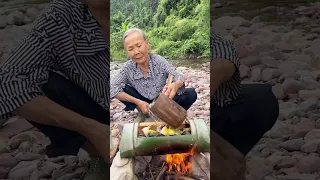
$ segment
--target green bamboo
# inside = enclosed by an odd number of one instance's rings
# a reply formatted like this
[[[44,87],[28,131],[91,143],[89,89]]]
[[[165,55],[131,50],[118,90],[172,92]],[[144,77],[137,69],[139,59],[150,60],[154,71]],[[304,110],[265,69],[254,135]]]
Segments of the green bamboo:
[[[195,151],[200,152],[210,152],[210,134],[209,130],[207,126],[203,120],[198,119],[190,121],[191,134],[189,135],[170,136],[148,137],[138,137],[138,129],[139,123],[134,123],[126,124],[124,127],[120,144],[120,154],[121,158],[131,158],[137,156],[162,155],[165,154],[184,153],[190,151],[195,145]]]

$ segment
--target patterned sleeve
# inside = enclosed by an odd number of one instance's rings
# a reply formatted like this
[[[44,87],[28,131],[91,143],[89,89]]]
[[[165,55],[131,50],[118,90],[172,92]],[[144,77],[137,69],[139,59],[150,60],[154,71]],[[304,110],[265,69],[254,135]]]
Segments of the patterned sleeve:
[[[16,47],[12,50],[7,58],[0,66],[0,118],[6,119],[12,116],[12,111],[29,101],[38,96],[44,95],[41,88],[41,85],[47,82],[48,72],[57,64],[55,60],[57,55],[56,51],[54,49],[59,48],[57,46],[66,39],[68,29],[64,22],[65,16],[53,7],[63,7],[52,3],[44,11],[35,22],[31,31],[27,37]]]
[[[228,40],[217,34],[213,32],[212,31],[210,39],[211,51],[211,61],[218,58],[230,60],[232,62],[233,62],[237,69],[239,69],[240,63],[236,50],[235,45],[232,41]]]
[[[127,82],[126,71],[125,72],[126,66],[125,64],[120,70],[117,75],[113,78],[111,79],[110,86],[110,98],[113,99],[119,92],[123,92],[123,88],[124,89]]]

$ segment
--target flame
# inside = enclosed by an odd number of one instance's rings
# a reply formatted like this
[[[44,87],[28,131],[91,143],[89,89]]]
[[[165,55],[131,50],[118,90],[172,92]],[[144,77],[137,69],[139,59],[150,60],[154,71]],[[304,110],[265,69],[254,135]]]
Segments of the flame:
[[[186,173],[191,173],[192,169],[192,163],[189,158],[193,156],[195,153],[195,147],[194,145],[190,151],[186,153],[168,154],[166,156],[166,163],[168,167],[168,171],[170,172],[172,171]]]

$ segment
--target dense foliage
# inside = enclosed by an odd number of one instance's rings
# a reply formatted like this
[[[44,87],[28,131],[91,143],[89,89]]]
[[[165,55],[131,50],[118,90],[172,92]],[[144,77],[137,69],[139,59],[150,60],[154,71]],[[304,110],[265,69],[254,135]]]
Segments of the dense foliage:
[[[137,27],[145,31],[151,44],[151,49],[158,54],[171,59],[182,58],[191,55],[209,57],[209,38],[210,30],[209,26],[210,14],[210,0],[111,0],[111,60],[126,60],[126,55],[122,45],[122,34],[129,28]]]

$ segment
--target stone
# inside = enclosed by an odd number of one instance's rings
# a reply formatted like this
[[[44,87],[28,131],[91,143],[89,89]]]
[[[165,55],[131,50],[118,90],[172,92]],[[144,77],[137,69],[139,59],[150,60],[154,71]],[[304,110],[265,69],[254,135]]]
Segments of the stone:
[[[297,80],[291,78],[287,78],[282,84],[285,94],[293,93],[297,93],[297,92],[306,88],[304,84]]]
[[[293,130],[295,133],[296,137],[305,137],[305,135],[315,128],[315,122],[313,120],[304,118],[301,118],[300,122],[293,126]]]
[[[300,98],[305,100],[312,97],[320,98],[320,89],[317,89],[313,90],[302,90],[298,92],[300,93],[298,93]]]
[[[15,178],[20,179],[25,179],[31,176],[32,172],[36,169],[38,168],[38,164],[41,162],[38,160],[34,160],[36,161],[23,161],[19,162],[16,166],[11,169],[8,175],[8,178],[15,179]]]
[[[240,17],[222,16],[224,17],[221,17],[217,19],[212,22],[214,25],[219,27],[225,29],[229,30],[235,28],[235,27],[239,27],[241,25],[246,21],[244,18]]]
[[[19,152],[15,157],[17,160],[22,161],[31,161],[41,159],[44,157],[42,155],[28,152]]]
[[[0,29],[5,28],[7,24],[5,17],[5,16],[0,15]]]
[[[320,158],[316,156],[305,156],[300,158],[296,166],[297,169],[299,173],[312,173],[317,172],[320,167]]]
[[[280,77],[282,73],[279,70],[275,69],[267,68],[263,70],[261,74],[261,80],[266,81],[268,81],[274,78],[276,78]]]
[[[248,77],[249,76],[250,68],[248,66],[244,65],[241,64],[239,68],[240,74],[240,76],[242,79]]]
[[[52,176],[53,179],[57,179],[63,176],[64,174],[69,173],[74,171],[77,166],[77,164],[73,163],[75,164],[68,165],[60,169],[57,169],[53,171]]]
[[[256,65],[260,65],[261,63],[261,61],[259,57],[257,56],[247,56],[247,57],[240,59],[241,64],[245,65],[249,67],[256,66]]]
[[[139,156],[135,158],[135,163],[134,172],[137,173],[141,173],[145,171],[146,171],[147,168],[152,158],[152,156]]]
[[[76,163],[77,163],[78,158],[76,157],[78,156],[68,156],[64,158],[65,163],[69,165]]]
[[[296,116],[300,117],[302,113],[301,110],[297,109],[299,108],[292,107],[294,108],[282,109],[280,110],[279,117],[281,119],[289,119],[295,116]]]
[[[19,11],[14,11],[12,12],[6,16],[6,23],[9,25],[23,25],[23,21],[24,17],[23,13]]]
[[[320,129],[320,117],[317,121],[316,119],[315,127],[318,129]]]
[[[320,139],[320,129],[314,129],[312,130],[305,135],[304,139],[307,141],[316,139]]]
[[[313,71],[309,73],[309,76],[313,78],[317,81],[319,81],[320,79],[320,71]]]
[[[283,52],[285,53],[289,53],[295,51],[296,47],[296,46],[292,44],[289,44],[282,42],[278,43],[275,43],[275,47],[279,49]]]
[[[272,87],[272,91],[276,98],[279,100],[283,99],[285,96],[282,85],[278,83],[277,85],[276,83],[276,85]]]
[[[254,157],[253,157],[247,161],[247,169],[251,174],[251,175],[257,179],[261,179],[268,174],[272,172],[273,168],[272,167],[265,164],[265,162],[264,158]]]
[[[271,65],[276,65],[280,63],[273,57],[269,56],[264,56],[260,58],[262,59],[261,60],[262,64]]]
[[[280,162],[283,157],[283,153],[281,152],[276,152],[274,153],[270,156],[265,159],[265,164],[273,169],[276,165],[277,164]]]
[[[315,140],[310,140],[305,143],[301,148],[302,153],[303,152],[310,153],[315,153],[320,150],[320,139],[313,139]]]
[[[77,169],[73,172],[69,173],[67,173],[56,179],[59,180],[66,180],[75,179],[79,179],[85,170],[85,168],[79,168],[81,169]],[[136,180],[135,178],[134,180]]]
[[[255,24],[256,23],[261,22],[261,20],[259,16],[257,16],[253,18],[250,22],[251,24]]]
[[[299,105],[299,109],[301,109],[303,111],[308,112],[306,111],[311,111],[317,109],[319,107],[318,104],[318,98],[316,97],[312,97],[307,99]]]
[[[261,56],[269,56],[275,58],[277,60],[281,60],[285,59],[283,52],[280,50],[271,50],[273,51],[265,52],[260,53]]]
[[[0,167],[10,168],[8,169],[10,169],[18,164],[18,161],[12,156],[8,153],[4,153],[0,154]]]
[[[279,179],[288,180],[317,180],[320,176],[315,174],[301,174],[294,172],[296,173],[293,173],[285,175],[277,176]]]
[[[10,169],[5,167],[0,166],[0,179],[6,179],[8,175],[8,174],[10,171]]]
[[[45,135],[40,132],[36,131],[27,131],[16,135],[9,140],[9,146],[13,149],[17,148],[22,142],[27,141],[31,143],[37,142],[46,145],[48,143],[48,139]]]
[[[220,3],[216,3],[214,4],[209,7],[216,8],[220,8],[224,6]]]
[[[298,55],[293,55],[288,58],[287,61],[301,61],[309,63],[311,59],[310,55],[302,54],[296,54]]]
[[[277,170],[281,169],[294,167],[297,162],[297,159],[293,158],[289,156],[283,156],[280,160],[275,166],[276,171]]]
[[[297,139],[294,139],[286,141],[280,144],[280,147],[285,149],[289,151],[296,151],[300,150],[301,146],[304,144],[304,140],[301,138]]]
[[[253,68],[252,68],[251,72],[251,76],[250,80],[254,82],[256,82],[260,81],[261,77],[261,68],[259,67],[255,67]]]
[[[0,135],[0,155],[2,153],[6,153],[10,151],[10,149],[8,145],[8,143],[9,139],[4,137],[1,137]]]
[[[295,72],[285,72],[279,77],[278,82],[282,83],[286,80],[284,79],[290,78],[296,80],[300,78],[300,74],[299,74]]]
[[[134,170],[134,164],[133,159],[129,158],[121,158],[120,156],[120,152],[117,152],[117,153],[112,164],[110,168],[110,180],[119,180],[134,179],[135,175],[134,174],[133,168]]]
[[[305,78],[301,78],[300,81],[305,84],[307,90],[311,90],[320,89],[320,83],[311,77],[303,77]]]

